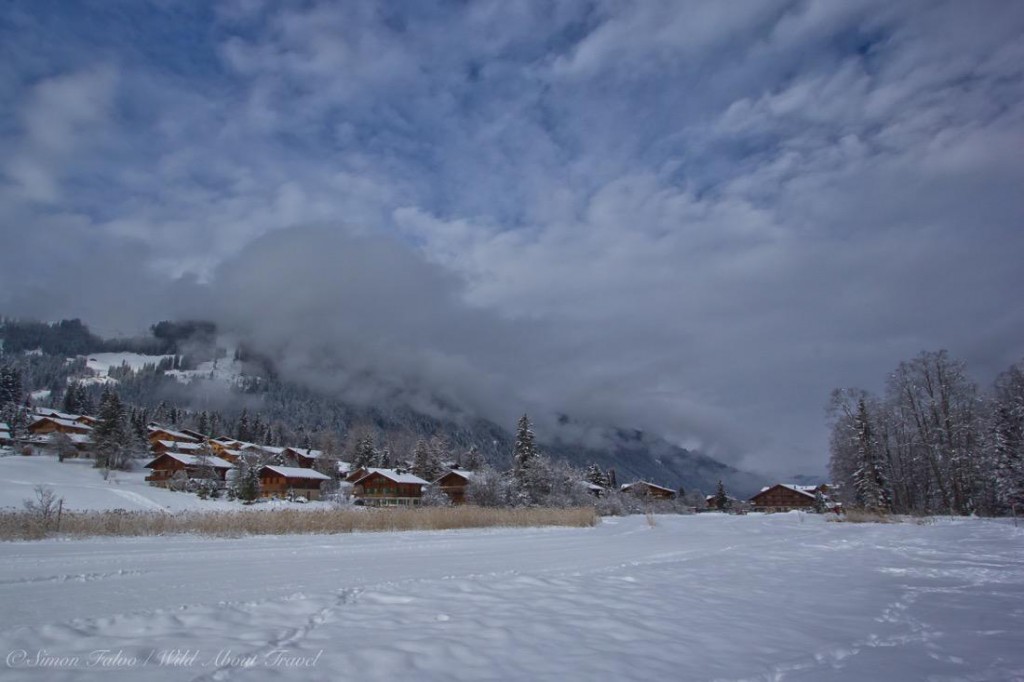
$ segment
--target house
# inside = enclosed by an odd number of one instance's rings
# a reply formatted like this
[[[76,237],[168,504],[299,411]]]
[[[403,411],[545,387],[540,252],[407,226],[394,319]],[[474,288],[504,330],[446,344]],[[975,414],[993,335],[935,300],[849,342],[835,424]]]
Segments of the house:
[[[636,494],[649,496],[654,499],[661,499],[670,500],[675,498],[676,494],[674,490],[645,481],[637,481],[633,483],[622,485],[620,489],[623,492],[633,492]]]
[[[377,468],[360,469],[363,475],[355,477],[351,474],[346,480],[353,482],[353,496],[367,506],[390,506],[419,504],[422,494],[423,488],[429,484],[426,480],[402,470]]]
[[[323,451],[307,448],[285,447],[282,454],[286,461],[293,463],[295,466],[303,468],[312,468],[320,457],[323,456]]]
[[[171,429],[151,422],[147,427],[148,437],[151,447],[158,441],[167,441],[191,443],[201,443],[202,439],[188,434],[181,431]]]
[[[435,485],[450,498],[453,504],[460,505],[466,503],[466,489],[470,481],[474,478],[475,472],[466,470],[452,469],[433,482]]]
[[[145,480],[156,486],[166,487],[169,480],[180,472],[187,478],[195,478],[200,476],[204,458],[193,455],[173,452],[164,452],[143,466],[153,471]],[[215,456],[207,456],[205,464],[211,468],[218,479],[224,482],[227,471],[234,468],[233,464]]]
[[[819,486],[804,486],[792,484],[778,484],[765,487],[750,499],[755,511],[772,512],[781,512],[802,509],[810,509],[814,507],[817,492],[824,494],[828,493],[829,487],[826,483]]]
[[[28,431],[34,436],[40,436],[58,432],[68,434],[90,434],[92,430],[91,426],[77,421],[59,417],[51,416],[42,416],[37,418],[29,424]]]
[[[88,426],[94,426],[99,423],[99,419],[91,416],[67,413],[51,408],[39,407],[35,407],[31,409],[33,414],[40,417],[49,417],[82,423]]]
[[[321,486],[324,481],[331,481],[330,477],[308,468],[267,465],[260,468],[261,497],[284,497],[289,494],[301,495],[310,501],[320,499],[321,493]]]

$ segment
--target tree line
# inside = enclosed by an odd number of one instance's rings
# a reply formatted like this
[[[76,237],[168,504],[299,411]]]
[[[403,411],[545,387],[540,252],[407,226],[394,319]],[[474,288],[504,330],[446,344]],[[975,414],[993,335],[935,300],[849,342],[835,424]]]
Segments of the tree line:
[[[888,377],[884,393],[881,397],[857,388],[834,389],[829,402],[830,436],[830,470],[841,500],[846,504],[874,511],[912,514],[997,515],[1013,513],[1024,505],[1024,360],[1003,371],[988,390],[982,390],[967,372],[966,364],[943,351],[925,352],[900,364]]]

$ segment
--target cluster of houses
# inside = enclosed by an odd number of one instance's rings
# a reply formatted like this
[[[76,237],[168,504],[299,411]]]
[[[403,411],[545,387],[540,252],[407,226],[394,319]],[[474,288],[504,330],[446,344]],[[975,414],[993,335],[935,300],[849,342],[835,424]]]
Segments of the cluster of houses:
[[[149,445],[153,458],[144,465],[151,471],[146,479],[150,484],[167,487],[177,480],[213,475],[218,482],[226,483],[237,469],[237,464],[243,456],[251,455],[268,462],[259,468],[260,494],[264,497],[299,497],[314,501],[322,497],[324,483],[335,479],[322,472],[317,464],[323,453],[316,449],[260,445],[226,437],[211,438],[194,430],[173,428],[153,423],[147,427]],[[339,460],[337,475],[357,503],[369,506],[415,505],[421,501],[425,487],[432,483],[456,504],[465,504],[467,487],[475,473],[452,466],[435,481],[427,481],[403,469],[358,467]],[[95,417],[66,413],[50,408],[35,407],[32,411],[27,444],[52,445],[56,434],[63,434],[76,451],[88,451],[92,445],[92,432],[98,421]],[[815,509],[824,500],[828,509],[838,511],[838,506],[829,500],[831,490],[828,484],[813,486],[781,483],[765,487],[746,503],[731,499],[733,509],[745,507],[753,511],[774,512]],[[646,481],[638,481],[620,486],[621,492],[637,492],[655,500],[673,500],[677,491]],[[6,424],[0,423],[0,446],[12,444],[11,431]],[[587,483],[590,493],[599,497],[606,493],[605,488]],[[714,496],[707,496],[707,506],[711,510],[718,508]]]

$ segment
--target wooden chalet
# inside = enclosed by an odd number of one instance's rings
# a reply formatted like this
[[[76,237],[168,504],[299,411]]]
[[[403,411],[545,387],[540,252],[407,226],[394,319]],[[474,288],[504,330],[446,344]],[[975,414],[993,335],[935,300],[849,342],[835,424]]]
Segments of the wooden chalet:
[[[145,480],[156,486],[165,487],[170,479],[180,472],[184,472],[184,476],[188,478],[195,478],[199,476],[203,465],[202,458],[192,455],[173,452],[164,452],[143,466],[152,470]],[[210,467],[219,480],[225,481],[227,471],[234,468],[233,464],[215,456],[207,456],[206,465]]]
[[[434,484],[451,499],[452,503],[456,505],[466,504],[466,489],[470,481],[474,478],[475,472],[464,470],[453,469],[449,471],[436,480]]]
[[[86,435],[92,433],[92,427],[78,421],[51,416],[42,416],[37,418],[29,424],[28,431],[34,436],[41,436],[57,432],[69,435],[75,434]]]
[[[313,468],[317,460],[324,454],[319,450],[306,448],[284,447],[282,454],[286,461],[300,468]]]
[[[826,483],[819,486],[803,486],[792,484],[778,484],[764,488],[750,499],[755,511],[770,512],[780,512],[810,509],[814,507],[817,492],[827,493],[829,489]]]
[[[70,421],[74,421],[89,426],[94,426],[99,423],[99,419],[88,415],[65,413],[52,408],[38,407],[34,407],[31,412],[36,416],[41,417],[51,417]]]
[[[260,468],[261,497],[285,497],[291,494],[302,496],[309,500],[318,500],[321,496],[321,486],[324,481],[330,481],[330,477],[308,468],[267,465]]]
[[[148,437],[151,447],[158,441],[169,441],[183,443],[200,443],[204,440],[183,432],[151,423],[148,426]]]
[[[645,495],[655,499],[661,499],[670,500],[676,498],[676,491],[662,486],[645,481],[636,481],[636,482],[622,485],[620,489],[623,492],[632,492],[638,495]]]
[[[351,474],[347,480],[353,483],[353,496],[367,506],[394,506],[419,504],[422,496],[423,488],[430,484],[425,480],[412,474],[400,470],[376,468],[361,469],[362,475],[353,480]]]

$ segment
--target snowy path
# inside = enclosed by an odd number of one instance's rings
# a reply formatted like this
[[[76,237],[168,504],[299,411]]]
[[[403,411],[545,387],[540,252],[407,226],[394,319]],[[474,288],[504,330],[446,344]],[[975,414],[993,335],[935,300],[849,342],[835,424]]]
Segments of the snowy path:
[[[642,518],[614,519],[597,528],[274,537],[229,540],[167,538],[0,544],[0,603],[4,604],[0,646],[9,667],[0,667],[0,679],[96,680],[105,678],[159,680],[304,679],[526,680],[665,679],[696,680],[1024,680],[1024,532],[1005,524],[978,521],[938,522],[927,526],[826,524],[814,517],[660,517],[652,530]],[[41,671],[27,665],[41,656],[79,658]],[[123,653],[120,659],[89,658],[97,649]]]

